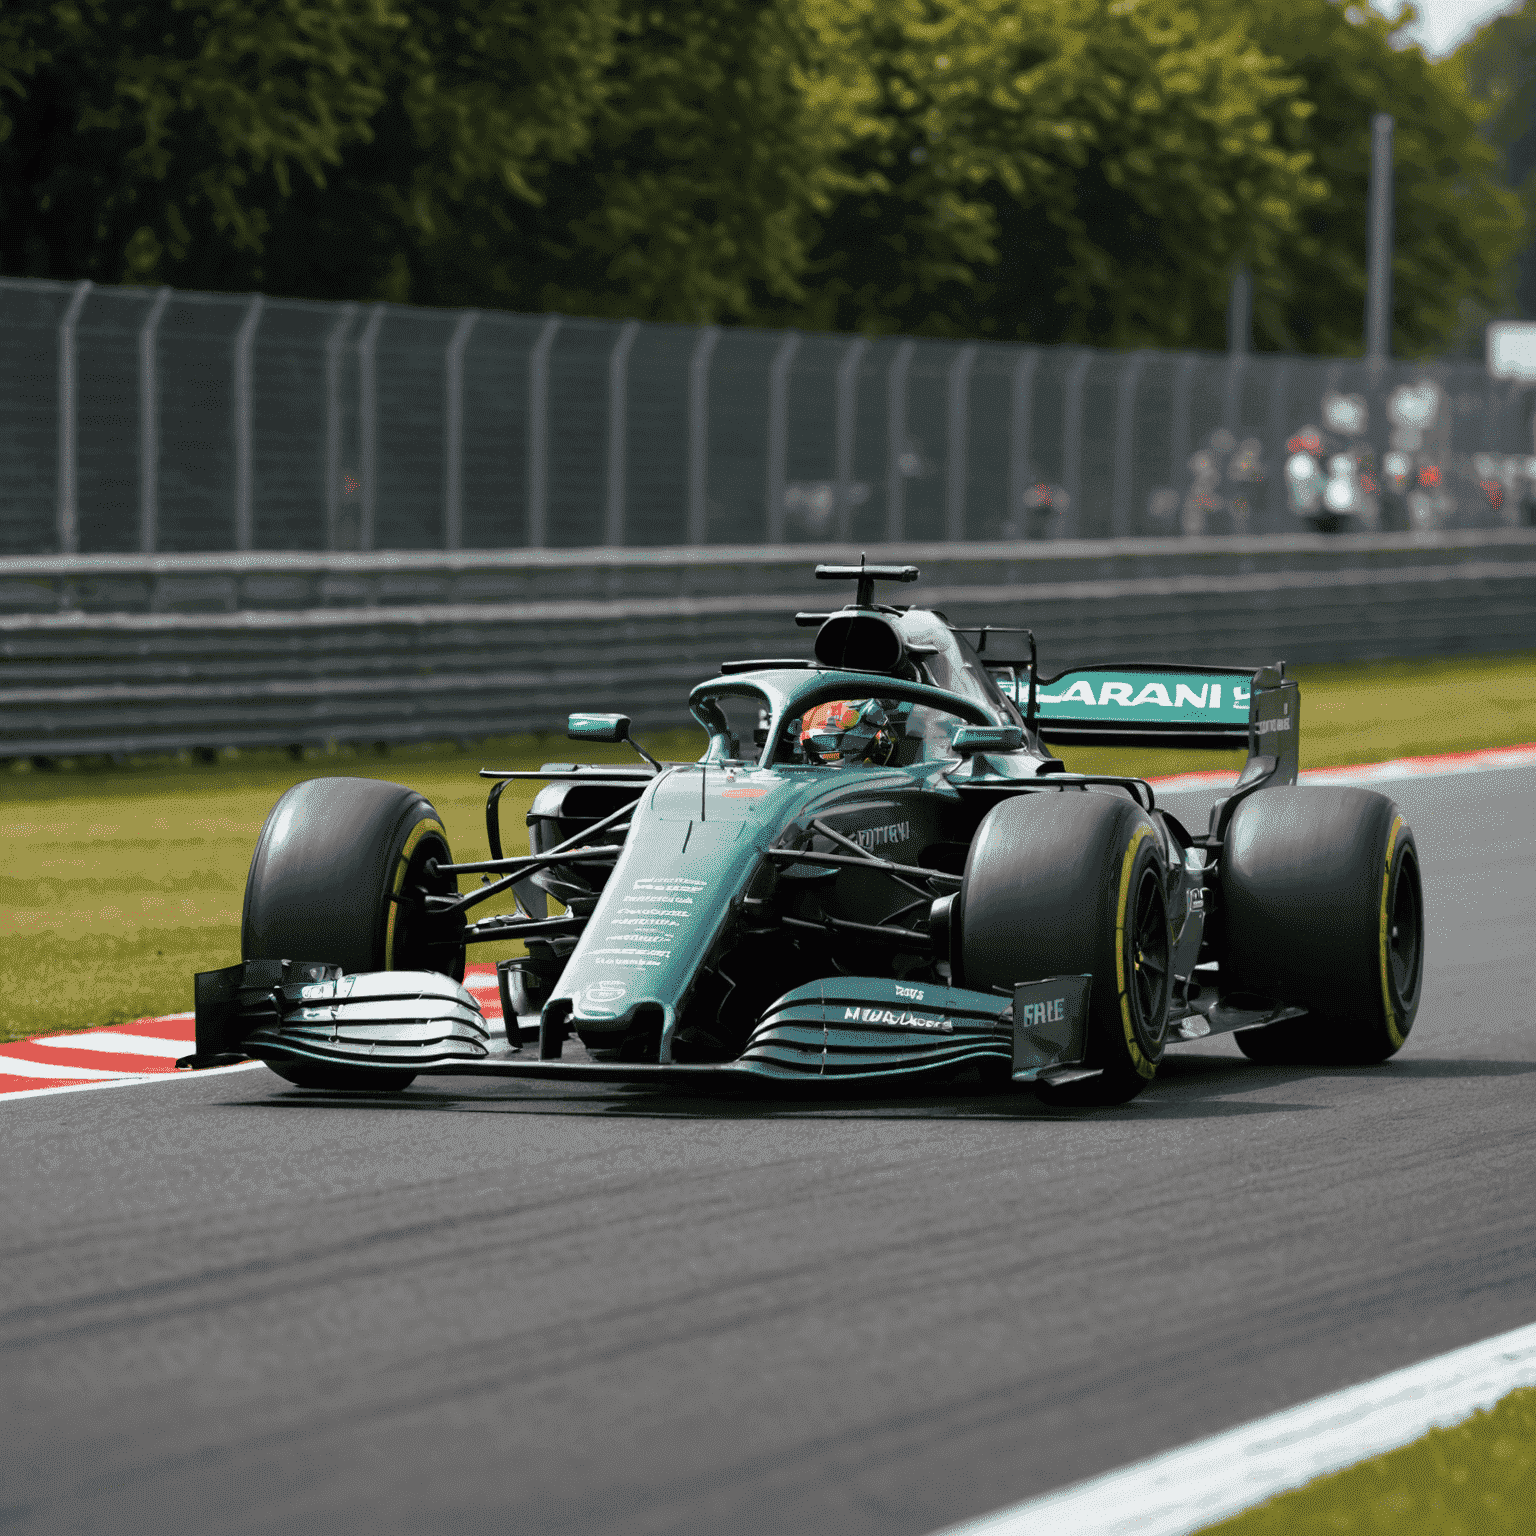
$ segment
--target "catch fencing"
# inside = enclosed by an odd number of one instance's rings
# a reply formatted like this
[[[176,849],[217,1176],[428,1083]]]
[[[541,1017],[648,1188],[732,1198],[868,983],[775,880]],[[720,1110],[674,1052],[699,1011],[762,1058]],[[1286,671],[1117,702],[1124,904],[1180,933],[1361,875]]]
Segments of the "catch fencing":
[[[1271,534],[1306,529],[1492,528],[1536,522],[1536,474],[1529,393],[1467,362],[1373,366],[1361,360],[1020,346],[345,304],[0,279],[0,555],[180,552],[442,550],[997,541]]]

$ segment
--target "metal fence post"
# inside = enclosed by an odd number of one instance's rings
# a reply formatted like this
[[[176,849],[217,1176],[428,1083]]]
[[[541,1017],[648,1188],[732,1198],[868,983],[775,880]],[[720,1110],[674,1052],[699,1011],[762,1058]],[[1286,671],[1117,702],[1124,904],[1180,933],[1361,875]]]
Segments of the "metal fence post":
[[[1040,355],[1039,349],[1029,348],[1022,350],[1013,367],[1011,381],[1008,492],[1008,520],[1010,524],[1022,507],[1031,477],[1031,427],[1034,377],[1039,365]]]
[[[1191,411],[1194,375],[1199,359],[1193,355],[1186,355],[1181,360],[1175,376],[1170,429],[1170,464],[1171,488],[1177,493],[1185,483],[1190,455]]]
[[[1236,437],[1240,433],[1241,421],[1241,394],[1248,358],[1244,353],[1234,352],[1229,357],[1223,389],[1223,426]]]
[[[1483,448],[1485,452],[1499,453],[1502,436],[1502,421],[1510,386],[1489,379],[1484,387],[1487,391],[1484,408],[1482,412]]]
[[[785,500],[788,426],[788,386],[789,374],[801,340],[797,333],[789,333],[784,337],[775,353],[770,367],[766,479],[766,542],[777,544],[784,542]]]
[[[858,371],[869,346],[867,339],[859,336],[850,342],[839,361],[835,378],[834,465],[834,494],[836,538],[843,541],[851,536],[853,515],[852,485],[855,450]]]
[[[445,414],[444,503],[443,524],[445,549],[452,551],[462,548],[463,363],[464,355],[471,334],[479,318],[478,312],[471,310],[461,315],[452,334],[445,355]]]
[[[530,548],[543,548],[547,541],[548,453],[548,389],[549,357],[562,317],[550,316],[545,322],[530,353],[529,366],[528,446],[527,455],[527,543]]]
[[[235,463],[235,549],[248,552],[253,546],[254,526],[253,488],[253,448],[254,408],[252,378],[252,357],[255,337],[264,302],[263,295],[252,295],[236,337],[233,380]]]
[[[56,533],[60,553],[77,554],[79,546],[79,527],[77,497],[77,380],[75,330],[79,315],[92,286],[88,279],[77,284],[59,326],[58,339],[58,460],[56,492]]]
[[[1231,353],[1246,353],[1252,349],[1253,284],[1251,270],[1245,265],[1239,265],[1233,272],[1230,284],[1227,317],[1227,346]]]
[[[907,339],[896,347],[887,375],[887,499],[885,535],[887,542],[898,543],[904,536],[904,462],[907,452],[907,382],[915,344]]]
[[[954,543],[965,539],[969,419],[968,400],[969,380],[979,349],[971,345],[962,348],[952,362],[948,371],[948,398],[946,486],[946,538]]]
[[[605,543],[611,547],[623,546],[625,538],[626,486],[627,372],[629,355],[639,331],[639,322],[629,321],[620,327],[609,357],[608,376],[607,496],[605,526]]]
[[[1268,438],[1273,447],[1274,461],[1267,468],[1265,507],[1267,528],[1272,531],[1283,526],[1287,500],[1287,489],[1284,468],[1286,460],[1288,388],[1292,365],[1287,357],[1270,365],[1273,369],[1270,385],[1268,421]]]
[[[1082,476],[1081,472],[1084,402],[1086,376],[1094,356],[1086,349],[1080,353],[1069,369],[1065,385],[1063,436],[1063,485],[1067,499],[1061,533],[1061,537],[1077,537],[1082,529]]]
[[[1498,452],[1504,391],[1497,382],[1490,378],[1483,387],[1486,392],[1483,397],[1483,406],[1479,414],[1481,426],[1481,449],[1487,453]]]
[[[154,553],[158,540],[158,450],[159,444],[157,360],[156,339],[159,324],[172,294],[170,287],[161,287],[155,295],[138,334],[139,402],[139,552],[147,554]]]
[[[709,372],[712,356],[721,334],[719,326],[706,326],[699,331],[689,362],[688,507],[687,542],[695,546],[706,544],[708,535],[708,454]]]
[[[1129,537],[1132,524],[1132,487],[1134,464],[1135,401],[1140,376],[1146,361],[1145,352],[1135,352],[1124,364],[1117,384],[1114,459],[1114,474],[1111,513],[1111,534],[1115,537]]]
[[[1517,379],[1505,383],[1500,392],[1495,440],[1491,447],[1497,452],[1506,454],[1513,451],[1512,446],[1518,439],[1518,406],[1523,387]]]
[[[377,338],[385,313],[383,303],[374,305],[358,342],[359,372],[359,440],[361,511],[359,526],[359,549],[367,551],[374,547],[376,525],[377,403],[376,356]]]
[[[326,433],[325,478],[322,501],[326,528],[326,547],[331,550],[338,548],[342,486],[341,356],[346,337],[357,311],[356,304],[346,303],[341,306],[337,319],[327,336],[325,344]]]
[[[1392,335],[1392,262],[1394,243],[1394,206],[1393,161],[1394,117],[1378,112],[1372,117],[1371,164],[1368,200],[1367,293],[1364,331],[1367,357],[1378,365],[1390,358]]]

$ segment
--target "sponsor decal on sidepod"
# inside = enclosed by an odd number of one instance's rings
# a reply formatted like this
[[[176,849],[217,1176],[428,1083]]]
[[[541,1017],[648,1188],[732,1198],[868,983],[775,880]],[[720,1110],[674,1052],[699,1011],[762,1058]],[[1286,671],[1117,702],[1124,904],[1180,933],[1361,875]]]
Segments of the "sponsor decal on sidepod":
[[[908,841],[911,836],[911,825],[906,821],[878,827],[859,829],[853,832],[854,839],[864,848],[870,848]]]

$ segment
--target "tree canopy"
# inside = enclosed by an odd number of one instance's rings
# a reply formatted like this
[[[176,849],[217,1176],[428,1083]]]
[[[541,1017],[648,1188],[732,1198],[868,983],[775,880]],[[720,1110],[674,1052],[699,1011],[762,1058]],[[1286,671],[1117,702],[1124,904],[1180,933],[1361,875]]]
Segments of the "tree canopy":
[[[1483,134],[1502,161],[1507,182],[1520,199],[1529,229],[1536,229],[1536,5],[1527,3],[1514,13],[1498,17],[1478,30],[1458,51],[1457,60],[1464,69],[1469,92],[1485,113]],[[1512,265],[1502,310],[1512,309],[1528,319],[1536,319],[1536,254],[1527,237]]]
[[[1406,353],[1443,347],[1470,305],[1496,306],[1526,218],[1479,123],[1488,111],[1459,61],[1429,62],[1370,7],[1321,0],[827,0],[297,0],[8,0],[0,16],[0,271],[15,274],[652,318],[1129,345],[1222,345],[1227,284],[1240,263],[1254,272],[1259,345],[1346,354],[1361,349],[1370,117],[1381,110],[1397,117],[1395,347]]]
[[[1317,354],[1359,351],[1363,322],[1371,119],[1377,111],[1394,115],[1394,177],[1393,350],[1402,356],[1440,351],[1455,338],[1469,307],[1498,307],[1506,291],[1508,262],[1525,237],[1524,213],[1502,178],[1499,159],[1480,132],[1484,111],[1468,92],[1460,60],[1429,61],[1418,47],[1394,46],[1394,36],[1412,13],[1390,22],[1372,10],[1320,0],[1292,0],[1284,8],[1257,4],[1251,13],[1254,39],[1297,77],[1312,112],[1285,125],[1285,143],[1306,152],[1327,193],[1305,211],[1301,229],[1274,265],[1256,269],[1255,329],[1268,344]]]
[[[1255,47],[1237,18],[1177,0],[859,0],[844,28],[877,89],[872,126],[844,154],[860,182],[820,224],[811,312],[824,323],[850,327],[1097,342],[1112,345],[1200,343],[1217,339],[1229,275],[1239,261],[1268,262],[1323,190],[1310,173],[1307,153],[1287,149],[1275,124],[1307,110],[1283,68]]]

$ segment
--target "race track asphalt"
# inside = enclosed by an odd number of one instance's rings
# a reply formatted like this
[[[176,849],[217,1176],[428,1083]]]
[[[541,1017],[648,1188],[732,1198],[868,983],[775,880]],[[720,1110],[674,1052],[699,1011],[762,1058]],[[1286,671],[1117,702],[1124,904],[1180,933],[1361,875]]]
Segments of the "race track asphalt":
[[[676,1099],[641,1091],[443,1080],[394,1099],[316,1102],[260,1069],[209,1079],[36,1098],[0,1107],[0,1528],[22,1532],[635,1533],[923,1533],[1536,1319],[1536,770],[1516,770],[1388,785],[1417,830],[1431,932],[1426,999],[1407,1049],[1383,1068],[1328,1071],[1258,1068],[1221,1040],[1178,1050],[1151,1092],[1122,1110],[1048,1113],[1030,1097],[883,1101],[828,1109]]]

